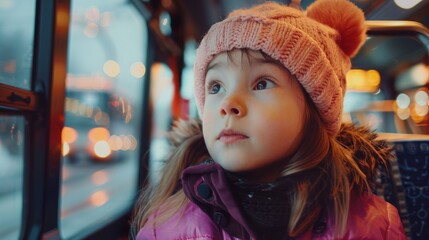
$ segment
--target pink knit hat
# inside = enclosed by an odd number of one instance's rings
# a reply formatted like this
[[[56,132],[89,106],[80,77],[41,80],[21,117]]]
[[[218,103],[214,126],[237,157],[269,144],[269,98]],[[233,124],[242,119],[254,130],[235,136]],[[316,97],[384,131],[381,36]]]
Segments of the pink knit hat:
[[[335,135],[340,128],[346,83],[345,76],[351,65],[350,58],[356,54],[366,37],[363,12],[352,3],[346,0],[318,0],[307,8],[306,12],[272,2],[265,3],[249,9],[241,9],[234,11],[224,20],[212,26],[201,42],[197,51],[194,69],[195,79],[195,96],[200,117],[202,117],[205,98],[205,77],[208,65],[217,54],[235,49],[244,49],[259,50],[283,64],[297,79],[307,92],[314,103],[327,129],[331,135]]]

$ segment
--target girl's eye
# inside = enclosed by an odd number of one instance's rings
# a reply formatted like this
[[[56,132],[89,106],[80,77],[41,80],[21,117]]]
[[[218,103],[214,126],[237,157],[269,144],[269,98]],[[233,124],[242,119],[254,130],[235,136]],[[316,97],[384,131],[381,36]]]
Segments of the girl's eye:
[[[257,82],[254,88],[254,90],[262,90],[272,88],[275,86],[274,82],[270,81],[272,80],[266,79],[265,78]]]
[[[208,93],[211,94],[216,94],[222,91],[222,85],[216,82],[215,82],[208,84]]]

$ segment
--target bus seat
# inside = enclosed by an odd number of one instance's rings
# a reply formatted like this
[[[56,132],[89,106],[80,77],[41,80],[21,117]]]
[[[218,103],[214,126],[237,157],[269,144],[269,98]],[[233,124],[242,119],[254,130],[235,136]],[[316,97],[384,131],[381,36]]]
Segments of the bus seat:
[[[386,200],[394,205],[398,208],[407,236],[412,240],[429,239],[429,140],[402,140],[390,142],[393,146],[396,158],[391,161],[391,166],[389,166],[388,172],[381,172],[379,182],[381,187],[377,190],[377,194],[382,195]]]

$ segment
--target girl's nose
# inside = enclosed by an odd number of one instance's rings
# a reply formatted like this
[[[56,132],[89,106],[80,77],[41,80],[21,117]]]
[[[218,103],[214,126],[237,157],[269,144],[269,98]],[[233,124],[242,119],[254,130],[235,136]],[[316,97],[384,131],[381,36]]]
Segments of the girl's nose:
[[[244,105],[238,101],[239,100],[234,98],[228,97],[230,98],[225,99],[221,106],[220,112],[222,116],[226,116],[228,115],[232,116],[241,117],[245,115],[246,113],[246,109]]]

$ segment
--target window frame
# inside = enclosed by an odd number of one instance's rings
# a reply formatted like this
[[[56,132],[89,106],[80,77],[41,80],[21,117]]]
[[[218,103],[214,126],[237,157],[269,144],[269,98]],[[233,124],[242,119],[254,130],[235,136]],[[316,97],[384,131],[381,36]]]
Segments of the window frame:
[[[60,207],[59,203],[61,186],[62,156],[61,132],[64,125],[64,108],[67,68],[67,59],[68,39],[71,7],[70,0],[58,0],[50,1],[36,0],[34,28],[33,54],[31,76],[31,89],[27,90],[0,83],[0,111],[2,115],[23,116],[25,120],[23,194],[20,239],[60,239],[61,235],[59,230],[60,212]],[[140,158],[140,168],[138,182],[135,192],[135,198],[147,175],[148,158],[146,153],[149,149],[150,135],[149,80],[150,72],[144,76],[143,103],[142,120]],[[101,225],[99,229],[91,229],[91,232],[81,232],[71,238],[102,238],[118,236],[123,236],[128,233],[130,215],[134,206],[129,206],[129,208],[107,224]],[[146,63],[149,67],[152,63],[154,58],[154,49],[147,47]],[[147,22],[149,18],[148,11],[142,6],[136,7]],[[152,31],[148,31],[148,46],[155,46]]]
[[[70,0],[47,1],[37,0],[33,52],[31,92],[37,95],[37,107],[26,120],[26,134],[24,152],[24,177],[23,210],[21,238],[28,239],[44,239],[59,238],[58,224],[61,157],[61,131],[64,124],[64,105],[68,33],[70,14]]]

